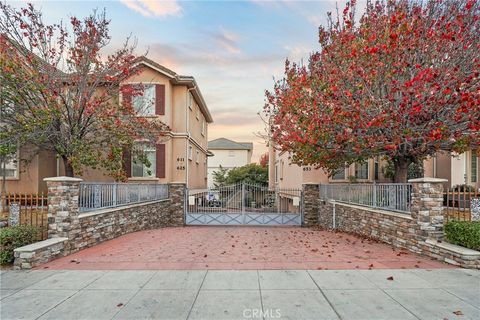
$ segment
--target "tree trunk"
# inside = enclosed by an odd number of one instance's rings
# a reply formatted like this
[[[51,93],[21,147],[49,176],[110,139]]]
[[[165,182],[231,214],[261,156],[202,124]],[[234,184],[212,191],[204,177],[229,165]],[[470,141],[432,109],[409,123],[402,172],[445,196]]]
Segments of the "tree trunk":
[[[410,159],[402,158],[396,158],[398,159],[393,159],[394,167],[395,171],[394,180],[395,183],[406,183],[408,178],[408,168],[412,161]]]
[[[72,166],[70,162],[69,162],[67,157],[63,156],[62,155],[62,159],[64,164],[65,171],[65,175],[69,177],[74,177],[73,167]]]
[[[6,157],[1,159],[2,167],[2,186],[0,194],[0,212],[4,212],[2,211],[6,209]]]

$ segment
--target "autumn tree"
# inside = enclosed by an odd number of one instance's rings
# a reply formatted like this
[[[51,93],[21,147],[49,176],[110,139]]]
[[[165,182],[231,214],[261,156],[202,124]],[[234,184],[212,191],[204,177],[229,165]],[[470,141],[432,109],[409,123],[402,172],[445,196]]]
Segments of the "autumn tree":
[[[0,2],[0,62],[2,146],[6,148],[13,143],[27,144],[39,150],[52,150],[62,159],[67,175],[81,174],[84,167],[103,168],[118,181],[125,177],[122,166],[122,157],[124,150],[132,149],[135,140],[141,139],[154,144],[167,126],[157,120],[138,117],[130,99],[119,99],[142,94],[142,86],[122,86],[123,82],[140,71],[136,68],[135,44],[128,37],[119,50],[110,49],[109,21],[104,12],[94,12],[83,19],[72,17],[67,25],[44,23],[41,13],[31,4],[19,10]]]
[[[278,148],[292,153],[294,162],[300,165],[312,165],[325,168],[331,175],[344,166],[380,155],[393,163],[396,182],[406,182],[409,164],[419,162],[441,150],[452,152],[462,152],[471,147],[478,146],[480,131],[480,29],[479,0],[431,0],[425,1],[390,0],[386,1],[368,1],[364,12],[359,19],[355,17],[356,1],[351,1],[339,15],[329,14],[329,24],[319,28],[320,51],[312,54],[306,66],[287,61],[284,78],[276,82],[273,90],[267,93],[266,115],[274,121],[270,127],[272,138]]]
[[[269,159],[269,154],[267,153],[265,153],[261,155],[259,161],[260,166],[264,167],[262,168],[266,168],[268,167]]]

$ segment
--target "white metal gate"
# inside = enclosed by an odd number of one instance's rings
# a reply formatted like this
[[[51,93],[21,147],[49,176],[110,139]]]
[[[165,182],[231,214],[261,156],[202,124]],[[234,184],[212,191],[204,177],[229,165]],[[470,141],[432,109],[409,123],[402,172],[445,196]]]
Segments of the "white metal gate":
[[[303,213],[303,194],[301,189],[272,189],[262,186],[243,183],[239,184],[217,188],[198,190],[188,190],[187,194],[186,205],[185,220],[187,225],[301,225]]]

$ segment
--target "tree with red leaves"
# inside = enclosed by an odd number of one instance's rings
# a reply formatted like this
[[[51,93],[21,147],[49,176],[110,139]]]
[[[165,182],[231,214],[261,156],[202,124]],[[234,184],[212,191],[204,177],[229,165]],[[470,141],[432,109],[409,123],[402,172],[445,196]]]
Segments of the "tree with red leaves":
[[[344,166],[380,155],[394,163],[396,182],[406,182],[408,165],[419,162],[441,150],[461,152],[480,143],[480,83],[479,79],[480,61],[480,12],[478,0],[430,0],[423,2],[400,0],[368,1],[361,19],[355,19],[356,1],[347,4],[342,14],[334,18],[330,13],[328,27],[319,27],[319,42],[322,50],[312,54],[307,65],[300,65],[286,61],[285,78],[276,82],[273,90],[267,93],[266,115],[272,119],[271,135],[278,148],[292,153],[293,162],[302,165],[312,165],[325,168],[331,175]]]
[[[0,53],[1,111],[2,145],[17,143],[35,146],[37,150],[53,150],[63,161],[67,175],[81,174],[84,167],[103,168],[118,181],[125,178],[122,162],[122,155],[125,149],[131,149],[135,140],[140,139],[155,143],[167,127],[157,119],[147,119],[138,117],[129,99],[123,103],[120,96],[141,94],[142,87],[120,86],[127,79],[140,71],[135,66],[134,46],[128,38],[121,48],[108,55],[103,54],[110,42],[109,23],[104,12],[95,12],[82,20],[72,16],[67,28],[63,23],[48,25],[43,22],[42,15],[32,4],[19,10],[0,2]]]
[[[259,163],[261,167],[266,168],[268,166],[269,160],[269,154],[267,153],[265,153],[260,156]]]

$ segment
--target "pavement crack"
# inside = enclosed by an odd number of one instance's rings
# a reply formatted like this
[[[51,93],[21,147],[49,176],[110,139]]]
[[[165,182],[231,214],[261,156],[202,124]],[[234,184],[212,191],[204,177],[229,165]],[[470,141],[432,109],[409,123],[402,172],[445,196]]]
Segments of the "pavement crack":
[[[84,286],[79,289],[74,293],[61,301],[50,308],[48,310],[41,314],[37,317],[34,319],[38,319],[41,318],[41,317],[57,307],[61,304],[70,299],[74,296],[81,292],[81,291],[87,287],[92,283],[102,277],[105,274],[102,274],[100,275],[90,282],[89,282]],[[47,276],[45,279],[48,278]]]
[[[201,290],[203,286],[205,280],[209,271],[210,270],[206,270],[205,274],[203,278],[200,286],[198,290],[194,300],[187,315],[186,320],[188,320],[190,317],[192,311],[194,307]]]
[[[118,309],[112,317],[111,320],[113,320],[123,308],[125,308],[129,302],[133,300],[146,285],[146,284],[150,282],[153,277],[159,272],[157,271],[155,272],[153,272],[153,273],[143,285],[139,286],[138,290],[130,297],[130,299],[124,303],[122,307]]]
[[[394,301],[397,303],[409,313],[413,315],[415,318],[420,320],[421,318],[418,317],[414,312],[410,310],[397,300],[386,291],[384,289],[380,288],[379,289]]]
[[[265,320],[264,311],[265,311],[264,309],[262,293],[261,289],[260,278],[259,270],[257,270],[257,279],[259,288],[260,298],[262,312],[263,318]]]
[[[307,273],[311,279],[317,287],[318,289],[321,293],[324,298],[335,313],[337,315],[338,319],[342,320],[342,318],[332,303],[328,298],[321,288],[316,282],[310,273],[309,270],[306,270]]]

